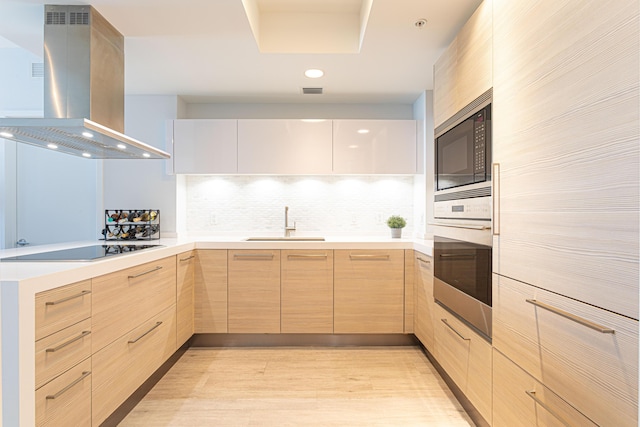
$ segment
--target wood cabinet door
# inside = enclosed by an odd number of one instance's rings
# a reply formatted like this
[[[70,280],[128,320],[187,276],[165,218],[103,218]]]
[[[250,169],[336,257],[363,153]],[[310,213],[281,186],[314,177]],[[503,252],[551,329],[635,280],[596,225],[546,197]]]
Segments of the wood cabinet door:
[[[227,250],[209,250],[201,249],[196,251],[195,280],[195,333],[227,333],[227,302],[228,298],[227,275]]]
[[[194,283],[195,279],[194,275],[195,271],[196,258],[195,251],[189,251],[177,255],[176,259],[177,263],[176,303],[177,317],[177,343],[178,347],[187,341],[194,333]]]
[[[416,251],[414,256],[415,264],[415,297],[414,332],[417,337],[429,352],[434,353],[434,329],[433,322],[434,308],[433,285],[433,270],[432,257],[426,255]]]
[[[638,87],[638,69],[640,65],[639,4],[637,0],[515,2],[507,0],[494,0],[494,64],[493,149],[494,162],[498,163],[497,191],[493,193],[500,211],[493,224],[499,234],[494,243],[494,272],[636,319],[639,315],[640,163],[640,91]]]
[[[284,250],[280,252],[282,257],[281,266],[281,333],[333,333],[333,250]]]
[[[237,120],[227,119],[190,119],[186,120],[173,120],[173,154],[172,158],[174,173],[179,174],[225,174],[237,173]]]
[[[332,170],[332,122],[328,120],[310,120],[244,119],[238,121],[238,173],[261,174],[330,174]]]
[[[280,333],[280,300],[281,296],[280,285],[280,250],[228,250],[228,333]]]
[[[334,250],[334,333],[403,333],[404,329],[404,250]]]
[[[416,174],[417,163],[416,154],[417,147],[416,130],[416,121],[412,120],[333,120],[333,172],[339,174]]]

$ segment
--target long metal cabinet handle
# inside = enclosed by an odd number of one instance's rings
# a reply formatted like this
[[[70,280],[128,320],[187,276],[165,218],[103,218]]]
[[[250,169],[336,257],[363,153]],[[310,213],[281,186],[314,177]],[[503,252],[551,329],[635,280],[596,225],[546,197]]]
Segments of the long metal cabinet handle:
[[[391,257],[388,255],[383,255],[365,254],[361,255],[355,254],[350,254],[349,257],[353,260],[387,260]]]
[[[429,264],[432,262],[429,260],[424,259],[420,257],[417,257],[416,259],[424,263]]]
[[[288,259],[327,259],[327,254],[321,255],[300,254],[291,254],[293,255],[288,255]]]
[[[193,255],[189,256],[190,257],[180,259],[180,261],[188,261],[196,257],[194,256],[196,255]]]
[[[88,294],[92,294],[90,290],[84,290],[80,292],[82,293],[77,294],[54,301],[49,301],[45,302],[45,305],[49,306],[50,305],[56,305],[77,298],[82,297]]]
[[[128,277],[129,279],[136,278],[159,270],[163,268],[162,266],[158,266],[150,270],[134,275],[129,275]]]
[[[447,319],[443,318],[440,320],[455,333],[462,339],[466,341],[470,341],[472,339],[464,337],[461,333],[460,333],[452,326],[448,323]]]
[[[606,327],[590,321],[576,315],[534,299],[526,299],[526,302],[531,304],[542,308],[564,317],[577,323],[595,330],[601,333],[614,334],[615,330]]]
[[[492,190],[493,198],[493,210],[492,214],[493,220],[493,236],[500,236],[500,164],[495,162],[492,166],[492,172],[493,192]]]
[[[51,348],[48,348],[44,351],[49,352],[55,352],[79,340],[80,340],[90,334],[91,334],[91,331],[81,331],[83,332],[79,335],[55,347]]]
[[[273,259],[275,255],[271,254],[234,254],[234,258],[248,258],[267,259]]]
[[[534,389],[530,391],[525,391],[526,394],[532,399],[560,422],[567,427],[573,427],[569,423],[564,420],[558,413],[537,397]]]
[[[133,344],[137,342],[144,337],[160,326],[163,322],[161,321],[157,321],[156,324],[147,331],[134,340],[129,340],[128,342],[129,344]]]
[[[47,395],[46,398],[47,400],[51,400],[59,398],[59,397],[70,389],[74,386],[79,383],[91,374],[91,371],[84,371],[80,377],[56,393],[52,395]]]

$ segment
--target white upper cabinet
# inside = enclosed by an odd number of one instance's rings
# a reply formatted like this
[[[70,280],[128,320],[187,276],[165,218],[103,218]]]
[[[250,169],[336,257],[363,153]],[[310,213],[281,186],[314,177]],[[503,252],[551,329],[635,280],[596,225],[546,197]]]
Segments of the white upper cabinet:
[[[437,127],[475,99],[492,87],[492,54],[493,50],[492,41],[492,0],[484,0],[434,65],[434,126]]]
[[[331,120],[306,120],[248,119],[238,121],[238,173],[245,174],[330,174],[332,170],[332,124]]]
[[[173,160],[174,174],[237,174],[237,120],[229,120],[196,119],[192,120],[173,120]]]
[[[338,174],[416,174],[416,120],[333,120],[333,173]]]
[[[494,241],[494,271],[502,275],[624,315],[638,320],[640,152],[640,91],[638,87],[638,69],[640,61],[638,0],[583,1],[559,2],[552,0],[525,2],[495,0],[494,31],[493,158],[499,165],[499,176],[493,178],[500,215],[493,222],[499,235]]]

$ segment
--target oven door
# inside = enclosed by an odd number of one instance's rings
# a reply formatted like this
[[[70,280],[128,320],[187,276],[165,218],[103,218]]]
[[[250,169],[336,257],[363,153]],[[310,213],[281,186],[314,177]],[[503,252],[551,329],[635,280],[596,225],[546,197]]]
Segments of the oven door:
[[[491,335],[491,307],[492,303],[491,280],[491,265],[492,247],[483,245],[436,236],[434,240],[434,296],[436,301],[490,339]]]

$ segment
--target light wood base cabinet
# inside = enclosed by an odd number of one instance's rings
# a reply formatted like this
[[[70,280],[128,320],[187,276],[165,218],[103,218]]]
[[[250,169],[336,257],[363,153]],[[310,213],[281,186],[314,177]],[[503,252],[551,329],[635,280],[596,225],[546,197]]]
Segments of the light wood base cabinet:
[[[67,426],[91,426],[91,395],[92,373],[91,359],[87,359],[35,391],[36,409],[36,423],[37,427],[48,426],[54,427]]]
[[[638,321],[631,319],[510,279],[493,274],[493,345],[531,375],[599,425],[624,426],[637,426],[638,418]]]
[[[101,350],[93,355],[92,360],[93,371],[92,392],[92,425],[97,426],[102,422],[121,404],[157,369],[176,351],[176,308],[174,304],[160,313],[152,317]]]
[[[433,266],[431,257],[416,251],[414,256],[415,264],[415,296],[414,333],[429,352],[434,353],[434,334],[433,317],[434,311],[433,284]]]
[[[282,250],[281,255],[281,333],[333,333],[333,250]]]
[[[227,250],[201,250],[196,250],[195,283],[195,306],[194,311],[195,333],[228,333],[227,320]]]
[[[494,348],[493,355],[493,427],[528,427],[532,426],[547,427],[565,427],[570,426],[595,427],[595,424],[561,398],[525,372],[500,352]]]
[[[403,333],[404,329],[404,250],[334,250],[334,333]]]
[[[438,304],[434,304],[434,357],[482,416],[487,422],[491,423],[492,409],[492,345]]]
[[[280,250],[228,250],[228,333],[280,333]]]
[[[177,263],[176,292],[177,328],[177,345],[178,347],[185,343],[194,333],[194,276],[196,260],[195,251],[189,251],[177,255],[176,261]]]
[[[36,314],[35,322],[36,328],[35,332],[37,341],[38,340],[78,322],[91,317],[92,293],[92,284],[90,279],[36,294],[35,307]]]

